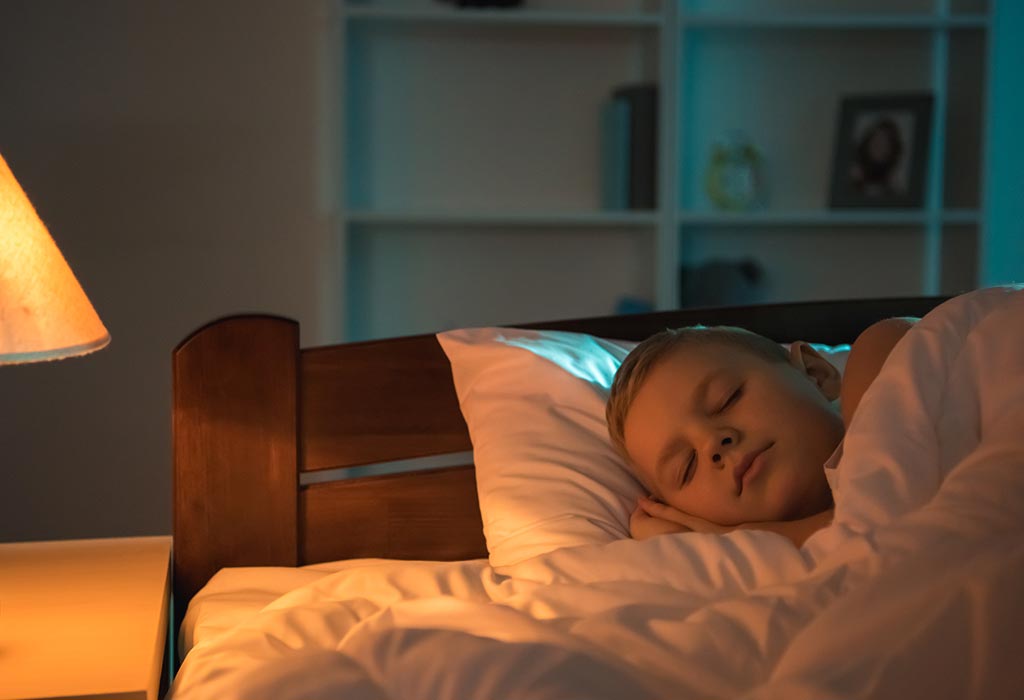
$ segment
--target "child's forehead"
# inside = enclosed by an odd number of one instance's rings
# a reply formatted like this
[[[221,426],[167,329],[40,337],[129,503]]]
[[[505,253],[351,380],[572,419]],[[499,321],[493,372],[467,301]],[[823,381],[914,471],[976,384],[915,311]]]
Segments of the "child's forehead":
[[[682,344],[670,350],[655,363],[643,385],[672,384],[662,388],[669,392],[688,391],[702,386],[713,385],[721,381],[729,381],[738,377],[763,376],[776,377],[790,369],[789,363],[772,361],[747,348],[718,340],[710,340],[697,343]],[[654,381],[647,381],[653,377]]]
[[[723,381],[728,381],[732,378],[749,372],[742,358],[730,352],[716,352],[713,348],[673,350],[657,361],[639,388],[638,395],[643,394],[655,400],[676,402],[681,395],[690,395]]]
[[[745,369],[755,364],[768,364],[763,359],[750,350],[727,341],[716,339],[709,339],[698,342],[682,343],[670,349],[657,364],[670,366],[676,371],[684,371],[688,374],[709,374],[724,371]]]

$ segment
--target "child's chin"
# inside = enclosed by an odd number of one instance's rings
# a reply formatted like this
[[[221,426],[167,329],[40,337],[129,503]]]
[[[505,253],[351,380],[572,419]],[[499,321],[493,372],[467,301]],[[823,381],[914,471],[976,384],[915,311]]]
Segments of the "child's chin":
[[[806,505],[803,495],[805,490],[793,474],[774,473],[762,483],[765,504],[766,508],[771,514],[770,520],[781,521],[802,518]]]

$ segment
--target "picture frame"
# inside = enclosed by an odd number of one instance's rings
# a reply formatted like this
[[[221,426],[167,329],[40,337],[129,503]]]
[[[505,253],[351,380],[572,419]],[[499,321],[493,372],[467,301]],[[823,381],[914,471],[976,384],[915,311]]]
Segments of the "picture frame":
[[[930,155],[933,97],[930,93],[903,93],[879,95],[852,95],[841,98],[834,147],[830,193],[830,208],[918,208],[924,204],[925,176]]]

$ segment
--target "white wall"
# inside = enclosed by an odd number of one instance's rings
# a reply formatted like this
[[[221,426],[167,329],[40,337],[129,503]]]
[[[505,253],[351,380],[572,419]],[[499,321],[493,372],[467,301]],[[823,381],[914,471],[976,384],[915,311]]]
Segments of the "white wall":
[[[0,367],[0,541],[168,533],[171,513],[170,354],[175,343],[213,317],[244,311],[264,311],[295,317],[303,324],[303,344],[326,342],[319,301],[327,222],[317,211],[317,45],[322,25],[316,0],[4,0],[0,5],[0,149],[62,250],[114,338],[109,348],[85,358],[38,365]]]

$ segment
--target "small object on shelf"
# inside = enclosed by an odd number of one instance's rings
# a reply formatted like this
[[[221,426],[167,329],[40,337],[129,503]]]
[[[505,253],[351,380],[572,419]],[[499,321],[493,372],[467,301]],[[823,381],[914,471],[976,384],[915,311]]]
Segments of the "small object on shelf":
[[[614,90],[612,98],[613,103],[620,101],[625,104],[628,114],[628,167],[626,203],[629,209],[655,209],[657,205],[658,86],[653,83],[641,83],[622,86]]]
[[[751,257],[737,260],[712,259],[696,266],[680,266],[680,308],[697,307],[742,306],[756,303],[760,300],[765,272],[759,262]]]
[[[851,96],[842,99],[835,142],[830,202],[831,208],[884,207],[914,208],[922,206],[924,197],[924,176],[929,154],[933,97],[925,93]]]
[[[710,201],[719,209],[729,211],[748,211],[763,205],[763,186],[761,170],[762,157],[757,148],[742,134],[737,132],[732,134],[724,143],[716,143],[713,148],[705,176],[705,188]]]

